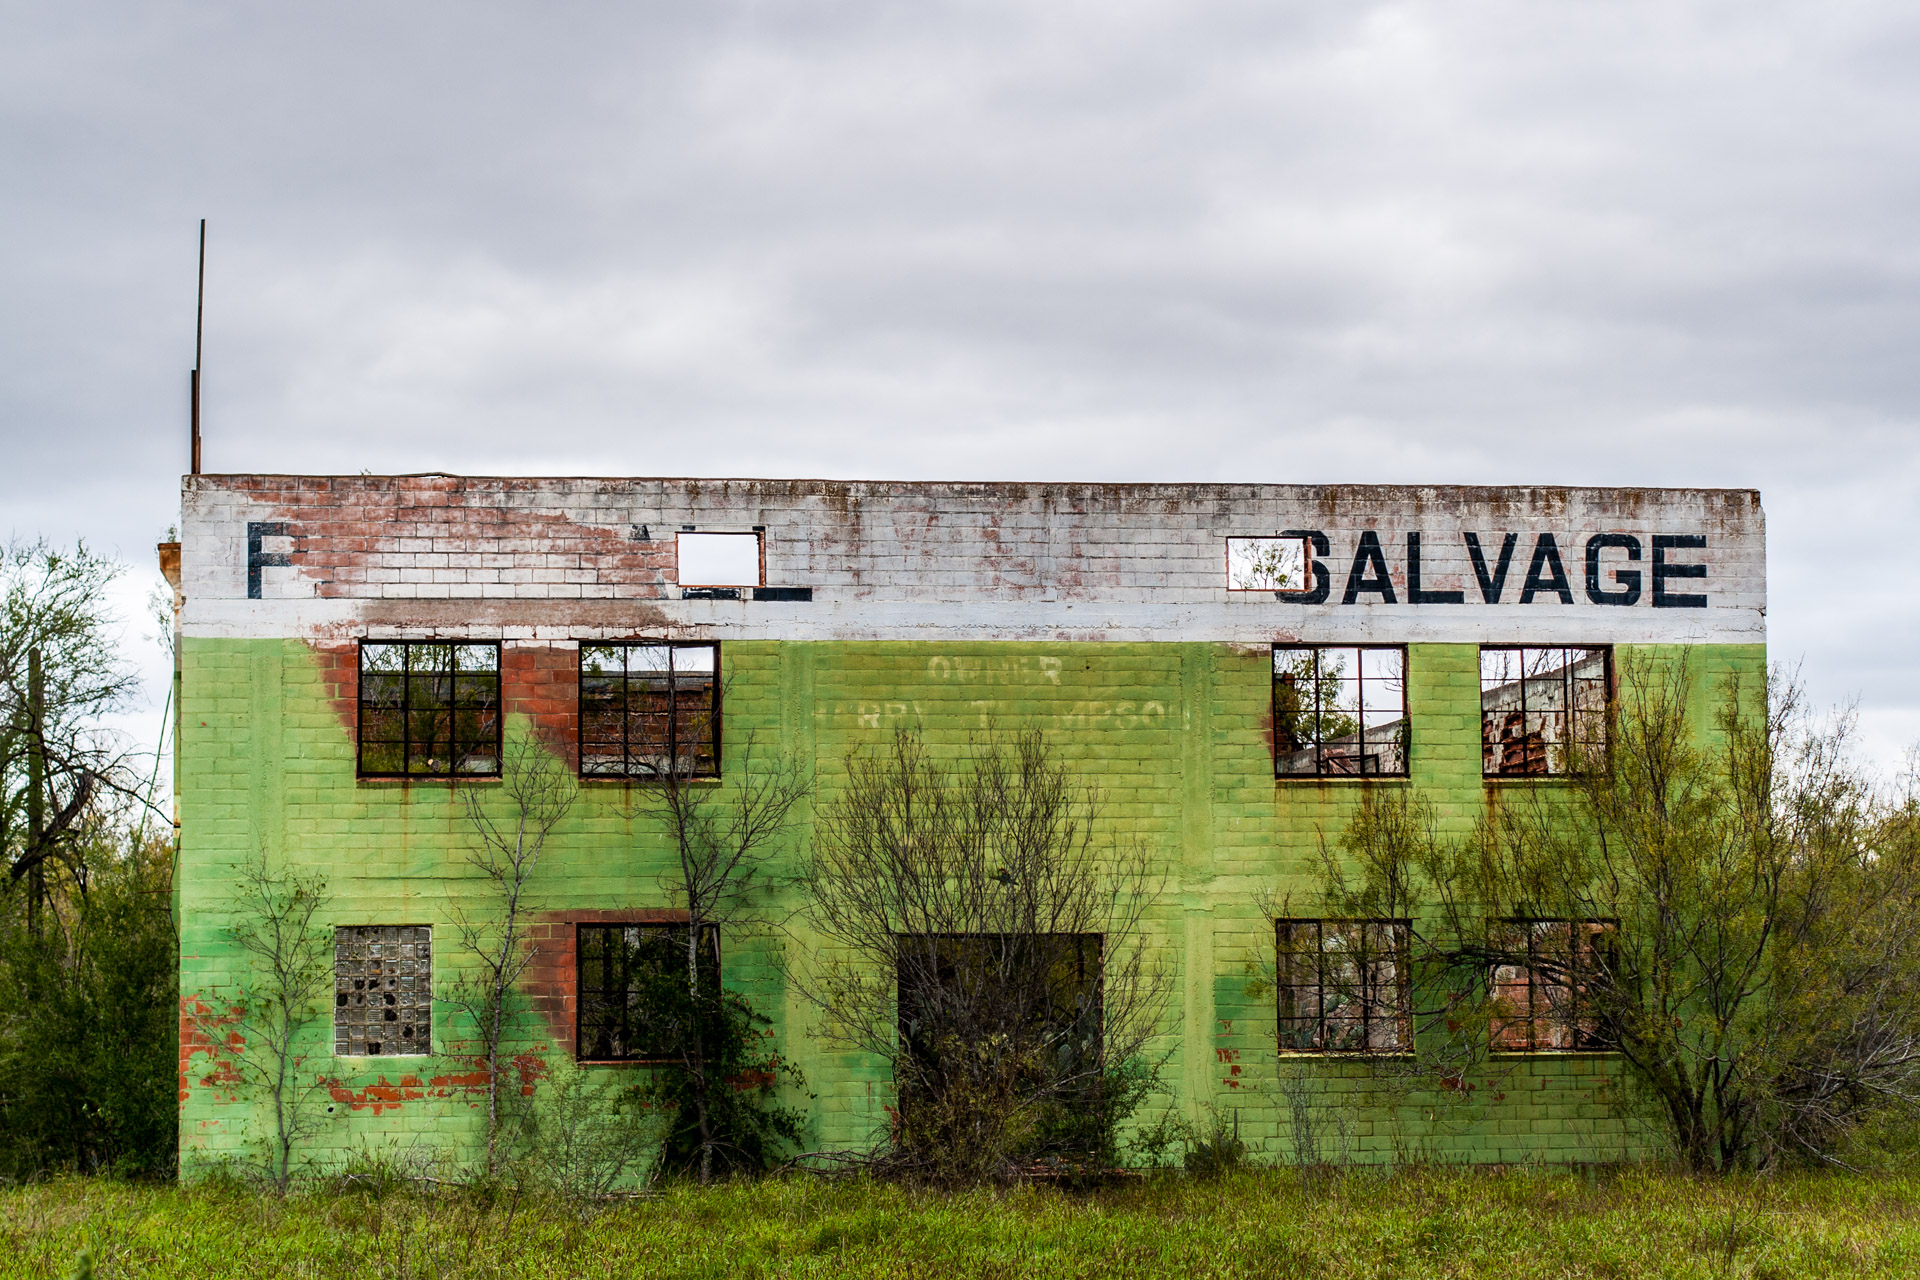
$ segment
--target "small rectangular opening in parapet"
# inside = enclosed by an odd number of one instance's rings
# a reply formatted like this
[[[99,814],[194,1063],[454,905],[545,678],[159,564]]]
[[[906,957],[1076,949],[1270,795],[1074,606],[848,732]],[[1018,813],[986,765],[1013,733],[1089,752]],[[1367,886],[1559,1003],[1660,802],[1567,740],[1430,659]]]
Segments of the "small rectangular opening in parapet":
[[[754,589],[751,599],[762,602],[810,602],[812,598],[812,587],[801,587],[785,586],[783,587],[761,587]]]
[[[760,587],[763,582],[762,534],[755,532],[683,532],[677,533],[677,582],[683,588],[729,588]]]
[[[1306,539],[1298,537],[1227,537],[1227,586],[1231,591],[1261,591],[1298,592],[1308,589],[1307,567],[1309,563]]]

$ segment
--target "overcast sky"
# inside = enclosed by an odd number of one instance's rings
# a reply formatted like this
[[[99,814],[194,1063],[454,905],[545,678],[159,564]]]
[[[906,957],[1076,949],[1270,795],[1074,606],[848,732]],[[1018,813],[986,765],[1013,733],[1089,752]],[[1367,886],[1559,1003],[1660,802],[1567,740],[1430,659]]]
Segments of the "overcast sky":
[[[131,561],[127,600],[144,595],[184,469],[197,218],[209,218],[205,416],[208,471],[555,473],[1007,479],[1555,483],[1759,487],[1770,519],[1770,643],[1825,702],[1858,699],[1867,747],[1889,763],[1920,733],[1920,517],[1920,8],[1910,3],[1618,0],[1608,3],[876,3],[104,5],[0,3],[0,491],[13,532],[86,539]]]

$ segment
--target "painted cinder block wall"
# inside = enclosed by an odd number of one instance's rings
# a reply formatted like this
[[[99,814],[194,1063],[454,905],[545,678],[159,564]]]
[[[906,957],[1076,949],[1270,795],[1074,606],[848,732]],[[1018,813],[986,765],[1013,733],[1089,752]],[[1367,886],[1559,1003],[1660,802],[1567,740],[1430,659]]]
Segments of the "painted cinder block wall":
[[[1649,660],[1690,668],[1702,725],[1730,677],[1752,698],[1764,687],[1764,526],[1752,491],[1152,485],[1083,486],[407,477],[198,476],[185,481],[179,657],[182,982],[182,1164],[236,1152],[262,1131],[259,1102],[234,1085],[183,1011],[225,1007],[242,969],[229,938],[236,867],[249,858],[325,874],[331,895],[326,924],[432,924],[437,994],[455,978],[454,913],[477,900],[454,783],[355,778],[356,645],[364,639],[499,639],[507,726],[576,767],[577,647],[584,640],[673,637],[721,642],[727,777],[747,759],[799,758],[817,773],[818,791],[779,857],[790,871],[805,857],[812,812],[833,794],[847,757],[905,723],[954,746],[990,727],[1037,726],[1101,794],[1112,831],[1163,852],[1168,884],[1151,929],[1172,979],[1163,1042],[1169,1093],[1152,1106],[1234,1116],[1256,1151],[1285,1156],[1294,1138],[1290,1101],[1307,1095],[1360,1159],[1414,1152],[1493,1161],[1622,1159],[1647,1149],[1603,1054],[1504,1056],[1464,1103],[1407,1096],[1369,1062],[1277,1053],[1266,905],[1283,900],[1310,916],[1313,868],[1367,786],[1414,787],[1461,831],[1502,791],[1480,777],[1478,646],[1483,643],[1613,644],[1618,667]],[[665,834],[636,807],[629,783],[588,782],[542,864],[522,1063],[526,1089],[571,1061],[573,923],[660,918]],[[1274,780],[1271,741],[1271,645],[1294,642],[1407,644],[1412,775],[1404,781]],[[329,1024],[316,1027],[307,1068],[331,1079],[315,1152],[336,1154],[371,1141],[470,1149],[480,1118],[469,1032],[436,1003],[431,1057],[335,1059]],[[888,1087],[877,1065],[820,1047],[792,976],[813,950],[803,924],[730,932],[724,978],[770,1017],[774,1042],[806,1075],[789,1093],[821,1146],[869,1143],[885,1127]],[[676,578],[674,532],[761,530],[768,586],[811,588],[812,600],[683,599]],[[1225,537],[1319,531],[1331,590],[1320,604],[1225,589]],[[1598,604],[1586,593],[1584,547],[1595,533],[1631,534],[1648,552],[1636,563],[1609,549],[1601,588],[1620,596],[1618,570],[1642,575],[1635,605]],[[1667,554],[1707,573],[1665,585],[1708,597],[1705,607],[1653,607],[1653,536],[1701,537],[1705,546]],[[1519,547],[1500,603],[1486,602],[1462,533],[1495,547],[1511,531]],[[1521,580],[1543,535],[1553,536],[1570,588],[1519,602]],[[1394,592],[1344,590],[1368,530],[1381,546]],[[1423,589],[1461,592],[1462,604],[1412,604],[1406,576],[1407,534],[1421,534]],[[610,1084],[643,1067],[582,1067]],[[767,901],[769,921],[798,904]]]

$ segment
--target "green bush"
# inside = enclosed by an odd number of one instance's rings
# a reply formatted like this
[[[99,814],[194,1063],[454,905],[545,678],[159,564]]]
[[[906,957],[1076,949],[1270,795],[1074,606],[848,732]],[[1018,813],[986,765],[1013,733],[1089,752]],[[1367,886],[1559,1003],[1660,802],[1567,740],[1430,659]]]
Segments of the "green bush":
[[[802,1140],[804,1116],[797,1110],[779,1105],[776,1092],[781,1082],[800,1083],[799,1069],[774,1051],[763,1028],[770,1022],[740,995],[703,988],[697,999],[678,979],[659,981],[650,994],[659,1019],[681,1028],[679,1060],[652,1067],[648,1079],[628,1090],[624,1101],[669,1118],[660,1159],[661,1172],[679,1177],[701,1173],[704,1153],[711,1156],[711,1174],[760,1172],[774,1165]],[[705,1110],[695,1104],[700,1072],[720,1087],[707,1089]],[[708,1133],[700,1131],[703,1113]]]
[[[170,848],[155,841],[144,848],[90,849],[87,887],[55,898],[37,936],[25,927],[21,887],[14,884],[0,931],[0,1175],[20,1180],[60,1170],[135,1176],[172,1176],[177,1151],[177,947],[170,900]]]

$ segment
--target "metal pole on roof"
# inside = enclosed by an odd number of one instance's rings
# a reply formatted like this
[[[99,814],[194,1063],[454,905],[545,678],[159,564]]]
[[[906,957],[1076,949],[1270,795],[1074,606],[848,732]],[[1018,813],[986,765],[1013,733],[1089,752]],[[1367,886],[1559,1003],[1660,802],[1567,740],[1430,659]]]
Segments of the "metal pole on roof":
[[[190,380],[190,474],[197,475],[201,473],[201,367],[204,302],[204,284],[206,249],[206,218],[200,219],[198,285],[197,291],[195,361]]]

